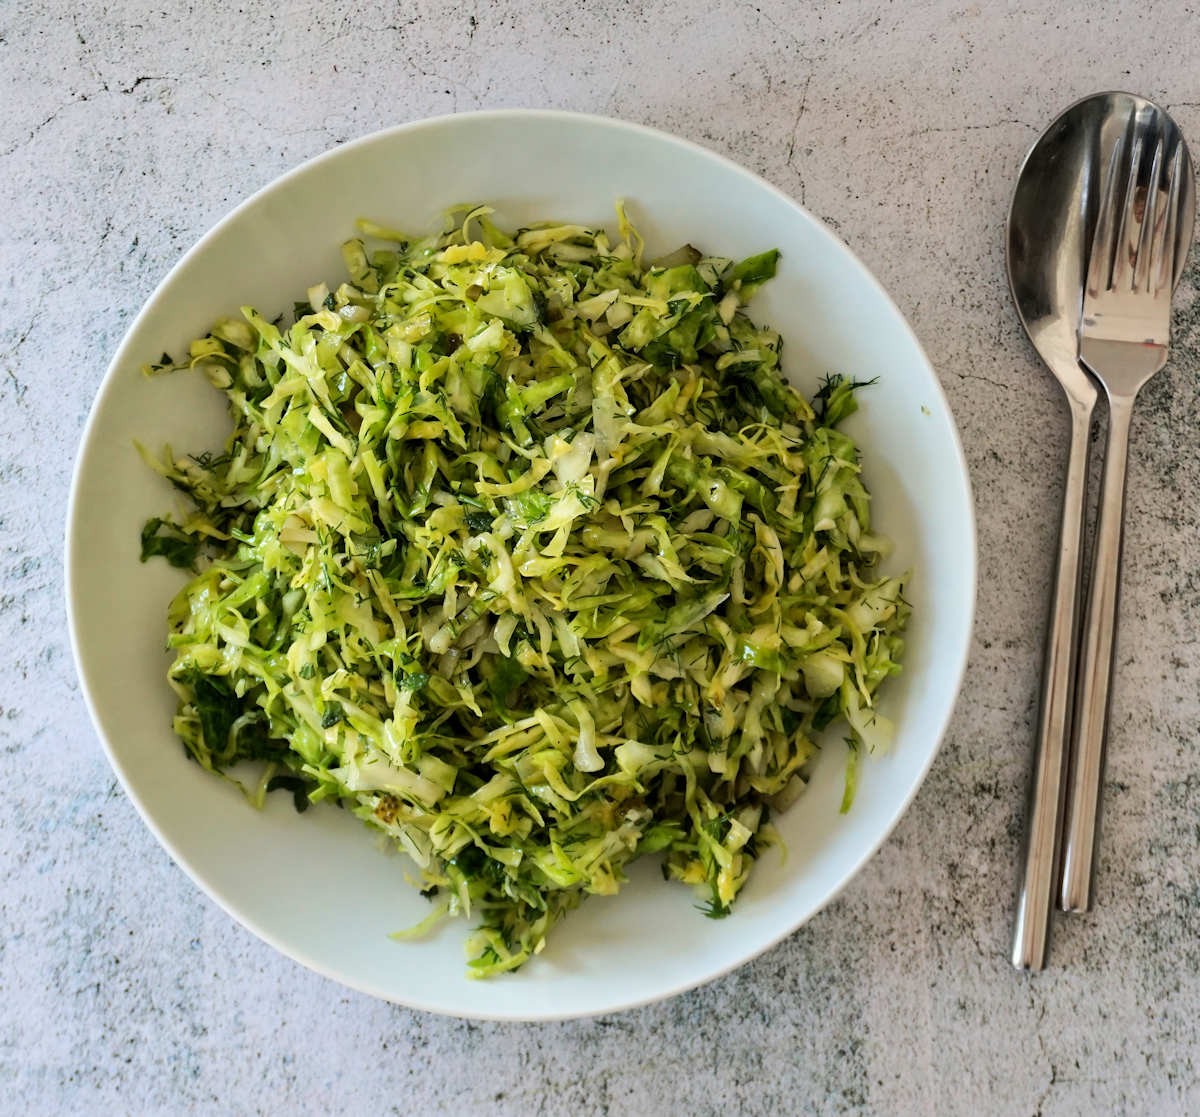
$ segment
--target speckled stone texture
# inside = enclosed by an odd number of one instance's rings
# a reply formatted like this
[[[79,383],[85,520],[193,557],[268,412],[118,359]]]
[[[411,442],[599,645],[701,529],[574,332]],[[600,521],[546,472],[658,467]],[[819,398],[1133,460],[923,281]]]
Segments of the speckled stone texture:
[[[256,4],[111,1],[89,6],[3,0],[0,11],[0,641],[4,648],[0,724],[5,784],[0,833],[0,1112],[731,1114],[1200,1112],[1196,1059],[1200,1034],[1200,656],[1200,561],[1198,557],[1200,270],[1181,291],[1173,361],[1146,391],[1135,418],[1118,681],[1115,692],[1097,913],[1059,924],[1050,972],[1022,977],[1007,962],[1009,926],[1067,424],[1056,386],[1038,364],[1008,303],[1001,237],[1015,171],[1037,132],[1069,101],[1100,88],[1125,87],[1162,101],[1200,142],[1195,7],[1182,1],[1133,5],[952,3],[618,2]],[[666,1003],[605,1019],[546,1026],[471,1024],[415,1013],[350,993],[279,956],[225,916],[167,859],[115,783],[81,702],[65,634],[61,561],[66,492],[78,438],[105,366],[131,318],[175,259],[237,201],[299,162],[351,137],[428,114],[500,106],[552,106],[610,114],[663,127],[730,155],[798,198],[839,232],[889,288],[930,352],[961,428],[978,500],[981,570],[977,632],[964,691],[940,760],[896,833],[836,903],[783,944],[729,977]]]

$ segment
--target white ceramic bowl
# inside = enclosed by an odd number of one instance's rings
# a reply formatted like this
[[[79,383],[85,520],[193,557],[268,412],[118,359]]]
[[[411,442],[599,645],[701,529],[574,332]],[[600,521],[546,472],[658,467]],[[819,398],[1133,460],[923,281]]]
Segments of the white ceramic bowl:
[[[100,386],[77,463],[68,522],[67,595],[75,652],[86,698],[113,767],[153,833],[196,883],[245,926],[292,958],[351,987],[413,1007],[477,1018],[560,1018],[612,1011],[672,995],[722,974],[782,939],[830,901],[885,839],[913,797],[934,758],[961,681],[973,619],[975,540],[969,481],[955,428],[934,372],[896,307],[849,250],[802,208],[766,182],[705,149],[639,126],[567,113],[504,111],[444,117],[401,126],[338,148],[286,175],[240,206],[199,242],[169,274],[135,320]],[[136,455],[133,442],[191,450],[219,445],[225,423],[219,395],[190,373],[145,381],[138,366],[204,332],[214,319],[250,302],[271,317],[316,281],[342,278],[339,248],[360,215],[424,232],[449,204],[486,199],[508,225],[551,217],[612,225],[616,198],[624,198],[653,250],[668,251],[687,241],[734,258],[775,246],[782,250],[780,273],[755,300],[752,314],[782,331],[785,370],[808,393],[827,370],[878,380],[847,427],[861,445],[878,528],[896,540],[890,569],[911,569],[912,618],[904,672],[889,683],[884,708],[899,726],[892,752],[864,763],[853,809],[839,816],[844,748],[824,752],[807,793],[779,823],[790,853],[785,862],[774,850],[761,860],[729,919],[703,919],[688,888],[663,883],[653,863],[639,864],[618,898],[591,898],[552,933],[546,952],[517,974],[481,982],[464,978],[464,922],[454,921],[426,940],[397,944],[387,934],[416,922],[429,908],[405,880],[407,861],[385,851],[349,814],[326,808],[296,815],[287,795],[275,795],[262,813],[251,809],[236,790],[190,763],[169,728],[175,700],[165,683],[164,609],[183,576],[160,561],[139,564],[138,533],[144,519],[172,508],[173,493]]]

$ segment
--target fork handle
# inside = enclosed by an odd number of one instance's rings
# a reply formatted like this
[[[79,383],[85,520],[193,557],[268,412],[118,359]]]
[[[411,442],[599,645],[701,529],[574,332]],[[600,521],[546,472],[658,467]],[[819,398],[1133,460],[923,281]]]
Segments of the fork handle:
[[[1041,970],[1044,966],[1057,877],[1059,836],[1062,814],[1066,752],[1074,674],[1089,443],[1095,396],[1087,400],[1072,400],[1072,429],[1062,509],[1057,560],[1045,646],[1040,714],[1027,814],[1026,842],[1013,936],[1012,963],[1020,969]]]
[[[1128,442],[1134,397],[1109,394],[1109,425],[1103,481],[1096,530],[1092,576],[1087,601],[1079,663],[1066,813],[1060,906],[1064,912],[1087,912],[1093,904],[1094,867],[1107,719],[1110,701],[1123,538]]]

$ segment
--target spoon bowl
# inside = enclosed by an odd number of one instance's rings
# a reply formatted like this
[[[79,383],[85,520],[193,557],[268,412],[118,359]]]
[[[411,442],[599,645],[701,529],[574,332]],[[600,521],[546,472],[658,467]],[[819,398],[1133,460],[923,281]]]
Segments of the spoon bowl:
[[[1020,170],[1007,224],[1006,263],[1009,285],[1022,326],[1046,364],[1070,397],[1096,402],[1098,390],[1077,359],[1079,326],[1088,252],[1095,229],[1103,172],[1131,114],[1162,110],[1143,98],[1123,92],[1105,92],[1079,100],[1055,119],[1029,151]],[[1191,237],[1191,226],[1175,231],[1174,284],[1181,278]],[[1181,203],[1185,213],[1194,211],[1194,183],[1189,177]]]

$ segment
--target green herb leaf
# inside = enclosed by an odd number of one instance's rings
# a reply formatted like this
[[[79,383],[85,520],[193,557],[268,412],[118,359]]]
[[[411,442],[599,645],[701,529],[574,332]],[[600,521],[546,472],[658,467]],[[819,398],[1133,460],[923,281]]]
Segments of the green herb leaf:
[[[144,564],[150,557],[159,556],[164,558],[173,566],[184,569],[195,569],[198,547],[194,539],[190,537],[169,521],[158,518],[152,518],[146,522],[141,533],[141,548],[140,559]]]

